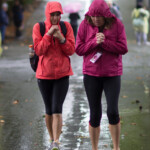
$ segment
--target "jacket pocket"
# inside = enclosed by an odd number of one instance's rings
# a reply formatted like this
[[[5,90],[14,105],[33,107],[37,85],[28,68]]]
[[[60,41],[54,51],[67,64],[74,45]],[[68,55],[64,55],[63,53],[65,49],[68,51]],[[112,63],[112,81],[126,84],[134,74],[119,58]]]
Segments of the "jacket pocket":
[[[119,56],[120,55],[116,54],[105,52],[104,54],[103,52],[102,65],[102,69],[104,73],[108,74],[117,72],[118,68],[118,60]]]
[[[60,69],[59,74],[68,73],[70,70],[70,58],[66,56],[64,58],[63,56],[60,60],[59,65]]]
[[[52,58],[44,57],[43,58],[41,62],[42,75],[46,77],[53,76],[54,74],[54,68]]]

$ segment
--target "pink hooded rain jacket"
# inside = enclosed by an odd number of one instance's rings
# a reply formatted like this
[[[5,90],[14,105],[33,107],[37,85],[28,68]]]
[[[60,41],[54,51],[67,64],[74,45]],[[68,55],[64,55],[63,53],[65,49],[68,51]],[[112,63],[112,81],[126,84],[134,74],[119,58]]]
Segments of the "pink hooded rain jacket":
[[[80,25],[76,41],[76,52],[79,56],[83,56],[84,60],[83,65],[83,74],[85,74],[93,76],[102,77],[117,76],[122,75],[122,55],[123,55],[128,52],[127,45],[125,30],[123,25],[120,20],[115,17],[110,11],[105,1],[101,0],[94,0],[91,5],[88,12],[87,11],[86,15],[91,16],[103,16],[106,18],[114,17],[115,21],[109,29],[104,28],[103,33],[105,36],[105,41],[101,44],[97,44],[96,41],[96,35],[99,31],[98,27],[90,25],[86,20],[85,18]],[[94,63],[93,63],[89,60],[98,52],[102,52],[102,56]]]

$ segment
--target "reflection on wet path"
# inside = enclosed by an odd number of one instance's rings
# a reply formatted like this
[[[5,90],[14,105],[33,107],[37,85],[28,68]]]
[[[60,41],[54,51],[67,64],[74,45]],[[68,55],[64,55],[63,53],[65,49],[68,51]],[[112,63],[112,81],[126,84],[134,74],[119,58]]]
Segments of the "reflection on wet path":
[[[49,146],[49,138],[44,119],[44,106],[41,95],[38,89],[34,73],[32,71],[29,65],[28,54],[28,49],[26,45],[19,46],[15,43],[8,46],[8,50],[4,51],[4,56],[0,58],[0,150],[47,150]],[[150,145],[149,141],[150,137],[150,132],[149,128],[150,122],[150,63],[150,54],[149,47],[144,46],[138,47],[133,43],[130,40],[128,45],[129,49],[129,53],[123,57],[124,67],[124,74],[122,77],[122,87],[120,97],[119,105],[121,117],[121,150],[146,150],[150,149]],[[84,88],[82,78],[82,58],[74,54],[71,58],[74,74],[74,75],[70,77],[70,87],[63,108],[63,125],[61,137],[60,139],[63,150],[91,150],[91,145],[88,132],[89,110],[87,99]],[[108,122],[106,114],[106,102],[103,94],[103,114],[101,124],[101,133],[99,141],[99,149],[104,150],[111,150],[112,143],[108,127]],[[40,18],[43,18],[43,14],[40,13],[45,6],[41,6],[41,10],[37,9],[29,21],[29,27],[33,25]],[[131,8],[130,2],[129,4],[125,1],[121,0],[122,6],[127,6],[128,4]],[[129,13],[122,7],[123,12]],[[132,25],[129,22],[128,26]],[[128,19],[126,16],[124,20]],[[82,1],[84,4],[84,0],[80,0]],[[40,17],[36,15],[40,14]],[[126,21],[130,22],[130,20]]]
[[[64,105],[64,113],[65,115],[65,110],[67,110],[69,106],[68,107],[68,102],[71,98],[72,102],[72,105],[70,111],[67,116],[64,121],[63,132],[61,136],[62,146],[65,150],[87,150],[91,149],[91,145],[90,140],[88,129],[89,115],[89,108],[87,99],[83,83],[82,68],[82,58],[81,58],[75,54],[76,55],[72,55],[71,62],[75,62],[77,63],[72,63],[74,74],[75,75],[70,78],[70,88],[69,93],[66,99],[66,101]],[[102,149],[110,149],[111,142],[110,137],[110,135],[108,129],[108,123],[106,113],[106,104],[107,103],[103,102],[103,114],[101,124],[101,131],[99,147]]]

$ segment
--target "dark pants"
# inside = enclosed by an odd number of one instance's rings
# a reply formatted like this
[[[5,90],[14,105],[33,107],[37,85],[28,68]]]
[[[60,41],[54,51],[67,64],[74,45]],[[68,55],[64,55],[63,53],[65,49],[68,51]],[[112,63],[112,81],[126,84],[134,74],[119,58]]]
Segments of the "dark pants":
[[[16,27],[16,37],[20,37],[22,34],[22,30],[21,32],[20,28]]]
[[[75,39],[76,39],[77,33],[77,31],[78,25],[71,25],[73,29]]]
[[[2,43],[3,43],[5,38],[6,26],[5,25],[1,25],[0,28],[2,39]]]
[[[16,29],[16,37],[18,37],[22,36],[22,30],[21,32],[20,28],[22,24],[22,20],[15,20],[14,22]]]
[[[120,76],[108,77],[97,77],[86,75],[84,75],[84,83],[87,96],[89,104],[90,110],[90,125],[93,127],[98,127],[100,124],[101,119],[102,115],[102,109],[101,100],[103,89],[105,94],[107,103],[107,113],[108,119],[110,124],[114,125],[118,123],[120,119],[119,120],[118,104],[119,94],[120,92],[121,78]]]
[[[69,84],[69,77],[67,76],[60,79],[56,80],[48,80],[38,79],[38,85],[40,90],[45,104],[46,114],[50,115],[55,114],[62,113],[62,107],[68,90]]]

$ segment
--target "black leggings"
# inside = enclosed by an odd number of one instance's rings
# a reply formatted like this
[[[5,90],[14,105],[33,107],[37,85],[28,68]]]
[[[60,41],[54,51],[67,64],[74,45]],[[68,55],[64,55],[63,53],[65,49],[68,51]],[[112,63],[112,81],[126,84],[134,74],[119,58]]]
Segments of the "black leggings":
[[[105,94],[107,103],[107,113],[108,119],[110,124],[114,125],[120,122],[119,121],[118,103],[119,96],[121,83],[121,78],[120,76],[108,77],[97,77],[86,75],[84,75],[84,83],[85,89],[87,96],[89,104],[90,110],[90,120],[89,122],[92,127],[98,127],[100,124],[101,119],[102,115],[102,109],[101,100],[103,89]]]
[[[64,77],[60,79],[56,80],[52,80],[38,79],[37,82],[38,80],[38,85],[42,95],[45,105],[46,114],[50,115],[55,114],[62,113],[62,107],[68,90],[69,84],[69,76],[65,76],[67,77]]]

